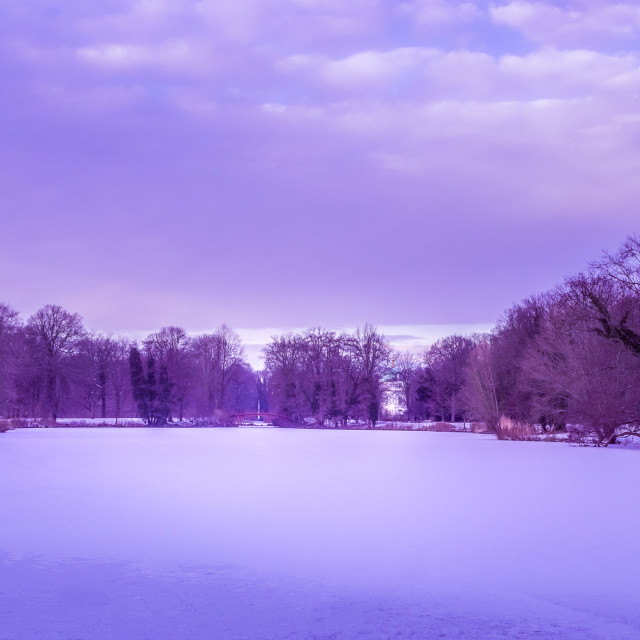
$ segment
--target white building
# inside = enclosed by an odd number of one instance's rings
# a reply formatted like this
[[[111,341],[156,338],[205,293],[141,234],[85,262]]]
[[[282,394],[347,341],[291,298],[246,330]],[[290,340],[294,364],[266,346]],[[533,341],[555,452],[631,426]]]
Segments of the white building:
[[[397,373],[394,369],[390,369],[388,373],[383,377],[382,386],[381,413],[386,417],[392,417],[406,414],[408,409],[402,384]]]

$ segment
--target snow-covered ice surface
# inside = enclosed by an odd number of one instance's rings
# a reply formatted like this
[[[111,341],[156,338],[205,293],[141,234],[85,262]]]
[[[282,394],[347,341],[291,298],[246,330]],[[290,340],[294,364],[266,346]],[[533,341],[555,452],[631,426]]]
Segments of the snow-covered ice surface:
[[[124,640],[314,640],[470,638],[607,639],[640,638],[640,507],[640,451],[634,448],[594,449],[561,444],[502,442],[478,435],[422,432],[255,429],[62,429],[13,431],[0,436],[0,640]]]

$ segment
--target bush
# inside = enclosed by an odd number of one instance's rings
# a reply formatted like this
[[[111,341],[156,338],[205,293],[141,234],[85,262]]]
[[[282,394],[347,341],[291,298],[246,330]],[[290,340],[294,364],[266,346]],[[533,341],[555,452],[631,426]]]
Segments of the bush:
[[[436,422],[428,427],[428,431],[443,432],[453,432],[457,430],[454,424],[446,422]]]
[[[485,434],[489,433],[485,423],[481,422],[471,422],[470,427],[470,432],[473,433],[481,434]]]
[[[514,440],[526,440],[537,439],[538,433],[534,426],[528,423],[516,421],[506,416],[501,416],[498,422],[497,434],[501,439]]]
[[[600,429],[588,428],[582,425],[571,424],[567,426],[568,441],[574,443],[584,445],[607,446],[611,444],[617,444],[619,438],[640,437],[640,427],[636,424],[607,427],[611,434],[607,437],[603,436],[604,429]]]

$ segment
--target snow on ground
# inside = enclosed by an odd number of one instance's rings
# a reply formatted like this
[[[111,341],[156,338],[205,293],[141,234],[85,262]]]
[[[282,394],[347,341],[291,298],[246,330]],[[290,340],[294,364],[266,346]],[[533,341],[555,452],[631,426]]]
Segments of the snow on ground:
[[[640,466],[637,448],[596,449],[545,443],[500,442],[488,436],[424,432],[255,429],[61,429],[17,430],[0,436],[0,514],[0,640],[141,640],[340,640],[456,638],[634,639],[640,637],[640,511],[637,506]]]
[[[610,445],[614,448],[624,447],[633,448],[640,448],[640,437],[636,436],[624,436],[626,437],[621,437],[616,445]]]
[[[59,425],[81,425],[85,426],[100,425],[110,425],[115,426],[124,424],[133,426],[134,425],[139,425],[144,426],[144,422],[141,418],[133,417],[128,417],[126,418],[58,418],[56,422]]]

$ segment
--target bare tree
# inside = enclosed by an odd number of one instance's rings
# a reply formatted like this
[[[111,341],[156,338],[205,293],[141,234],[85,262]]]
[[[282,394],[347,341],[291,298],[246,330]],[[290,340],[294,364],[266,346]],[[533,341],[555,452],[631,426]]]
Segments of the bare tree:
[[[191,342],[191,351],[195,374],[196,384],[196,404],[199,417],[212,417],[217,407],[217,391],[220,360],[219,338],[213,334],[205,334],[193,338]]]
[[[298,341],[300,360],[299,386],[307,406],[306,413],[321,424],[326,424],[329,420],[335,422],[341,414],[343,369],[343,345],[341,337],[334,332],[319,328],[307,330]]]
[[[259,394],[259,387],[261,384],[261,380],[258,374],[251,369],[248,365],[243,363],[236,368],[230,379],[227,389],[227,409],[236,412],[252,412],[257,410]],[[261,409],[262,412],[268,411],[268,406],[264,405]]]
[[[606,252],[603,258],[591,264],[591,272],[599,275],[615,283],[624,292],[640,297],[640,235],[630,235],[626,240],[618,252],[611,254]]]
[[[368,423],[370,427],[374,428],[379,416],[381,396],[381,386],[382,378],[390,363],[391,349],[386,339],[374,326],[367,324],[362,328],[358,327],[352,339],[352,348],[356,363],[361,372],[361,378],[363,387]]]
[[[29,318],[26,325],[28,337],[35,368],[42,374],[44,385],[44,395],[48,414],[55,422],[58,416],[63,390],[63,386],[69,374],[69,359],[76,354],[80,342],[85,334],[81,319],[78,314],[71,313],[56,305],[46,305]]]
[[[367,325],[352,334],[339,334],[319,328],[311,329],[302,334],[291,334],[273,337],[271,342],[264,350],[268,384],[272,404],[291,421],[299,423],[309,419],[321,424],[335,424],[352,418],[365,419],[370,426],[374,426],[379,414],[382,378],[389,365],[390,349],[386,340],[374,327]]]
[[[19,368],[20,350],[18,342],[21,341],[21,324],[17,312],[7,304],[0,303],[0,415],[9,415],[17,410],[17,399],[16,378]]]
[[[128,359],[132,344],[129,339],[123,337],[113,338],[113,357],[110,378],[113,401],[113,412],[117,425],[126,401],[131,395],[131,384],[130,369]]]
[[[245,370],[247,366],[244,360],[244,348],[238,334],[223,323],[213,334],[205,334],[195,337],[191,342],[190,351],[195,373],[196,384],[198,391],[197,407],[202,415],[212,416],[214,413],[227,411],[229,407],[236,404],[241,395],[245,393],[248,379]],[[250,386],[255,387],[253,379]],[[229,389],[233,385],[233,394]]]
[[[244,362],[244,348],[241,340],[237,333],[230,328],[225,323],[219,327],[215,334],[218,340],[219,348],[219,365],[220,377],[218,403],[219,408],[226,410],[228,385],[236,373],[240,374],[240,370]]]
[[[571,424],[573,432],[582,437],[594,438],[598,444],[608,444],[623,433],[640,435],[640,360],[620,342],[604,339],[570,306],[557,304],[548,310],[542,329],[529,350],[525,360],[528,376],[547,415],[551,415],[558,422]]]
[[[458,401],[464,378],[467,361],[474,345],[470,338],[458,335],[452,335],[439,340],[427,349],[424,356],[425,366],[429,368],[432,374],[434,383],[433,390],[433,396],[437,403],[444,419],[447,408],[451,421],[455,422],[458,410]]]
[[[629,236],[619,251],[613,254],[605,254],[603,258],[591,264],[587,272],[568,279],[563,290],[566,301],[584,321],[592,324],[591,330],[601,337],[620,344],[640,358],[640,236]]]
[[[191,388],[192,380],[190,341],[184,329],[173,326],[163,327],[159,332],[149,335],[144,343],[147,353],[153,355],[154,359],[160,368],[165,367],[168,378],[168,383],[170,390],[168,403],[170,407],[169,414],[169,421],[173,415],[172,406],[177,409],[178,418],[182,421]]]
[[[414,407],[416,390],[418,386],[419,362],[417,356],[410,352],[401,352],[393,354],[394,367],[404,395],[405,404],[409,415],[415,415]]]
[[[541,423],[545,429],[549,427],[557,427],[563,424],[540,408],[537,395],[538,390],[529,383],[526,355],[540,332],[548,309],[556,303],[557,294],[552,293],[529,298],[509,309],[499,321],[493,334],[492,345],[493,358],[495,363],[499,397],[508,416],[520,422],[532,422]]]
[[[303,397],[300,388],[302,372],[302,356],[303,344],[301,338],[293,334],[272,337],[271,342],[264,348],[265,366],[268,376],[268,385],[270,392],[270,401],[288,420],[298,423],[302,422],[305,416]]]
[[[463,394],[466,402],[471,411],[474,418],[481,420],[486,424],[488,430],[496,434],[499,439],[503,438],[499,420],[503,412],[498,399],[496,370],[493,359],[491,335],[481,335],[476,337],[475,344],[468,357],[463,388]]]
[[[563,290],[566,300],[566,304],[572,306],[575,312],[586,323],[590,325],[590,330],[603,338],[620,344],[640,358],[640,297],[632,293],[620,289],[617,283],[599,274],[581,274],[568,280]]]
[[[83,384],[87,406],[93,417],[96,408],[100,409],[100,417],[104,420],[107,416],[107,403],[109,391],[112,387],[111,383],[119,358],[122,358],[122,347],[116,339],[93,332],[90,332],[79,344],[80,357],[85,364],[82,374]]]

